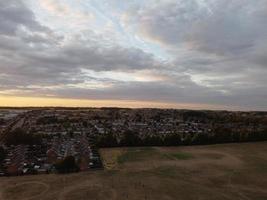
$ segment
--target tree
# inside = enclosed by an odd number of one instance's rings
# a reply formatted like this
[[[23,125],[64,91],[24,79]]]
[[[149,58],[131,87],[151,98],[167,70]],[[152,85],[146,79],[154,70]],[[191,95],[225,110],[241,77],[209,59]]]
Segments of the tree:
[[[181,144],[181,138],[179,134],[168,134],[170,135],[166,135],[166,137],[164,139],[164,145],[171,146],[176,146]]]
[[[26,133],[26,131],[20,128],[18,128],[13,131],[9,133],[8,134],[6,140],[6,144],[9,145],[18,145],[22,144],[27,145],[36,145],[41,144],[41,136],[35,135],[30,133]]]
[[[99,147],[117,147],[118,145],[118,143],[116,137],[113,133],[110,133],[103,135],[98,138],[97,137],[96,144]]]
[[[66,173],[75,172],[79,171],[79,169],[78,165],[77,165],[74,157],[72,156],[67,156],[64,160],[60,161],[57,163],[55,165],[56,170],[60,173]]]
[[[145,137],[143,141],[144,146],[162,146],[164,143],[163,139],[160,137],[155,135],[149,136],[149,135]]]
[[[1,145],[0,148],[0,163],[5,159],[6,155],[6,153],[3,147]]]
[[[204,145],[212,143],[211,140],[211,139],[207,133],[200,133],[202,134],[197,134],[193,137],[192,142],[192,144],[200,145]]]
[[[135,132],[130,130],[127,130],[124,134],[124,136],[121,141],[120,144],[123,146],[139,146],[143,143],[142,142],[139,136],[138,137],[138,133]]]

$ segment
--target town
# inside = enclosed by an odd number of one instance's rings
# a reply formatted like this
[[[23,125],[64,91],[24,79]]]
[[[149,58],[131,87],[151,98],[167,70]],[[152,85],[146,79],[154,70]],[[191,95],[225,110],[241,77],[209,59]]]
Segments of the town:
[[[190,145],[237,142],[258,141],[267,140],[267,113],[263,112],[239,112],[217,111],[198,111],[167,109],[138,109],[116,108],[27,108],[23,109],[4,109],[0,110],[0,146],[0,176],[53,173],[63,173],[83,171],[103,168],[100,155],[97,148],[106,147],[135,146],[167,146]]]

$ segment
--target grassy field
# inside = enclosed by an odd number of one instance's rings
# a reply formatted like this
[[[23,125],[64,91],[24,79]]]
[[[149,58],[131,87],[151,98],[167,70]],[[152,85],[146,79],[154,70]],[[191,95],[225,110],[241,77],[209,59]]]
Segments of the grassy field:
[[[7,200],[101,200],[107,199],[112,200],[203,200],[220,200],[224,199],[243,200],[267,200],[267,142],[256,143],[230,144],[203,146],[173,147],[118,148],[110,149],[102,149],[101,152],[106,169],[99,171],[92,171],[83,173],[64,175],[46,175],[0,178],[0,199]]]

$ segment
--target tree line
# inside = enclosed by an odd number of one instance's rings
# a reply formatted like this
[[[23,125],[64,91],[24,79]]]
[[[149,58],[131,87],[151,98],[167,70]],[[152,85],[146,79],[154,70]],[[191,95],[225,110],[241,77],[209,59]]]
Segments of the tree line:
[[[230,130],[231,129],[221,127],[217,127],[212,133],[188,133],[184,134],[176,133],[172,133],[164,135],[160,134],[146,135],[141,137],[137,132],[131,131],[127,131],[122,134],[122,137],[119,137],[115,134],[111,132],[97,137],[95,138],[95,142],[96,146],[101,147],[110,147],[133,146],[168,146],[191,145],[202,145],[224,143],[244,142],[257,141],[267,141],[267,130],[259,131],[242,132]]]

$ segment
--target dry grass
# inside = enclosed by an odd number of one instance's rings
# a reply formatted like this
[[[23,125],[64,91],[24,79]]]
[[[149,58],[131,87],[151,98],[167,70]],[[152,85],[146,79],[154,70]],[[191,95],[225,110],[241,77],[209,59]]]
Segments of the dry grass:
[[[86,199],[93,200],[103,200],[107,199],[114,200],[174,200],[178,199],[183,200],[207,199],[212,200],[232,199],[237,200],[267,200],[267,142],[260,143],[234,144],[203,146],[179,147],[169,147],[163,148],[159,147],[149,148],[125,148],[103,149],[101,151],[105,165],[107,169],[103,171],[94,171],[83,173],[64,175],[46,175],[0,178],[0,199],[7,200],[24,200],[28,199],[33,200],[80,200]]]
[[[103,158],[103,162],[105,169],[110,170],[117,169],[118,165],[117,160],[117,158],[123,154],[123,149],[117,148],[113,148],[113,149],[109,151],[109,150],[104,149],[100,150],[100,152]]]

